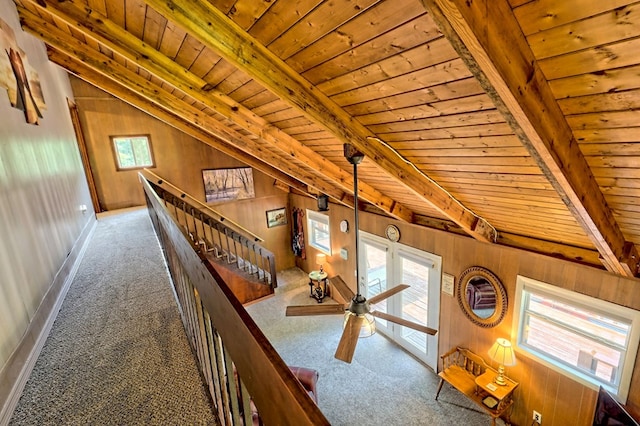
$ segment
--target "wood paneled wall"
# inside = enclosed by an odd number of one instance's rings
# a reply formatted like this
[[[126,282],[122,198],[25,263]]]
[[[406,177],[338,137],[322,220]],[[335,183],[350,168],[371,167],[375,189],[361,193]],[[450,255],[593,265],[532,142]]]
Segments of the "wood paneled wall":
[[[145,134],[150,135],[156,166],[152,171],[201,201],[205,202],[202,169],[209,169],[246,166],[245,164],[199,141],[77,78],[72,78],[71,82],[84,132],[91,164],[102,209],[112,210],[145,204],[142,188],[138,179],[138,170],[117,171],[109,136]],[[282,243],[291,239],[290,224],[269,229],[266,225],[266,211],[287,206],[288,195],[274,186],[274,179],[253,169],[256,198],[209,205],[214,209],[264,239],[264,245],[276,255],[276,266],[279,271],[294,266],[293,254],[289,244]]]
[[[457,279],[466,268],[476,265],[486,267],[499,277],[506,289],[509,300],[509,306],[504,320],[495,328],[485,329],[472,324],[463,314],[454,297],[441,292],[439,342],[440,355],[455,345],[465,346],[487,359],[486,352],[497,337],[510,338],[517,275],[521,275],[638,310],[640,306],[640,281],[622,278],[607,272],[576,264],[519,250],[476,241],[472,239],[422,227],[367,213],[360,213],[360,229],[383,237],[385,228],[390,223],[397,225],[401,232],[401,243],[441,256],[443,261],[443,272],[453,275]],[[516,425],[530,425],[533,410],[541,412],[545,425],[564,426],[568,425],[583,426],[591,425],[597,392],[578,383],[520,354],[517,365],[507,369],[507,375],[520,382],[520,387],[516,391],[512,420]],[[353,227],[353,210],[330,203],[331,232],[333,253],[325,267],[331,275],[339,273],[354,290],[355,251],[353,231],[346,234],[340,232],[338,227],[339,221],[346,218]],[[637,415],[640,411],[640,363],[637,359],[627,405]],[[299,196],[291,195],[291,205],[300,208],[317,209],[315,200]],[[297,260],[298,266],[307,271],[318,268],[312,263],[316,252],[307,245],[307,261]],[[342,246],[349,250],[349,258],[346,262],[339,257],[339,250]]]

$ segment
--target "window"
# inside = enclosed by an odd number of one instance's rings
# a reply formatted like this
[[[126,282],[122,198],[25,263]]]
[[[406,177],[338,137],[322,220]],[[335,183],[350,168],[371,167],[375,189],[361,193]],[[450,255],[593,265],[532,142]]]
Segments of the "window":
[[[563,289],[524,277],[518,276],[516,290],[516,309],[514,317],[514,327],[516,346],[523,354],[531,357],[553,369],[595,389],[601,386],[617,396],[622,403],[626,402],[640,334],[640,312],[598,299]]]
[[[329,216],[310,210],[306,210],[307,216],[307,225],[309,232],[309,244],[313,247],[330,256],[331,254],[331,245],[329,221]]]
[[[148,135],[139,135],[133,136],[111,137],[118,170],[125,170],[155,166],[151,148],[151,143]]]

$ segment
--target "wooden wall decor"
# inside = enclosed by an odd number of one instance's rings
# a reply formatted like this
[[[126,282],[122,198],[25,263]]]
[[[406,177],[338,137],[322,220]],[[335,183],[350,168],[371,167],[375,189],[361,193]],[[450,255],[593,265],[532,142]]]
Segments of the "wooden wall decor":
[[[18,45],[13,31],[4,21],[0,19],[0,47],[3,53],[0,56],[0,86],[5,88],[8,93],[11,105],[15,108],[24,111],[25,119],[27,123],[37,125],[39,118],[42,118],[41,110],[45,109],[45,104],[39,78],[37,73],[29,64],[26,53]]]

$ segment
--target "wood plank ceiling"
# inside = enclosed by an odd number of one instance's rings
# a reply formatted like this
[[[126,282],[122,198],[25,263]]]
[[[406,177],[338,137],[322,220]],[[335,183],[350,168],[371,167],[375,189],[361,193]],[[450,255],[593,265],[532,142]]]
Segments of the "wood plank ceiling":
[[[351,165],[343,158],[343,143],[351,143],[367,157],[359,169],[359,191],[368,208],[405,221],[470,235],[478,240],[522,248],[599,266],[624,276],[637,276],[640,228],[640,2],[616,0],[533,1],[521,0],[261,0],[15,0],[24,29],[45,41],[50,59],[79,77],[267,173],[297,191],[326,193],[337,202],[353,206]]]

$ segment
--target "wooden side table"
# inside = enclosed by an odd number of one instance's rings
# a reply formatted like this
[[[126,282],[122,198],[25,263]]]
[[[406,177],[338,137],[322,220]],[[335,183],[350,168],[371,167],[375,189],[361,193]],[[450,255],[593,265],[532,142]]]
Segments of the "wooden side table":
[[[327,296],[327,280],[328,274],[325,272],[316,271],[312,271],[309,275],[310,297],[317,299],[318,303],[322,303],[323,299]]]
[[[483,403],[490,410],[487,410],[492,417],[492,426],[495,426],[497,418],[505,415],[506,424],[510,425],[510,409],[513,403],[513,393],[519,384],[505,376],[506,385],[499,385],[494,382],[498,374],[495,370],[487,368],[485,372],[476,378],[476,392]],[[491,403],[495,400],[495,405]]]

